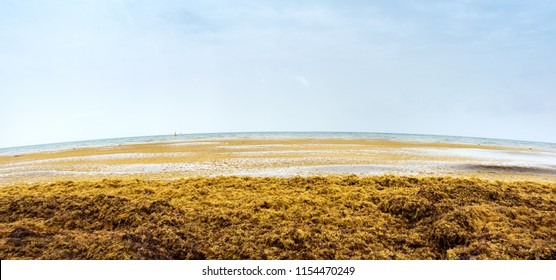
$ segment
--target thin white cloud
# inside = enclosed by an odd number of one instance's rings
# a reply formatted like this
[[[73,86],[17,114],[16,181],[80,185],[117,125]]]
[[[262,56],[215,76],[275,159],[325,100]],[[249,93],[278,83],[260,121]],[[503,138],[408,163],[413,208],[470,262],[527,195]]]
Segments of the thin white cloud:
[[[294,78],[299,82],[299,83],[305,87],[309,87],[310,85],[310,83],[308,79],[302,76],[298,76]]]

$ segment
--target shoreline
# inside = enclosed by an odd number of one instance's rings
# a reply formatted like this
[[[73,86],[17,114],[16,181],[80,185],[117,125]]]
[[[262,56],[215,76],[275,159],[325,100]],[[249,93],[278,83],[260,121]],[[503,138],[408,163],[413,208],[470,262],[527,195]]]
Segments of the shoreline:
[[[0,258],[6,259],[323,259],[556,259],[556,190],[556,153],[544,150],[442,143],[325,139],[252,139],[204,140],[117,145],[14,156],[0,156]]]
[[[204,176],[248,176],[273,177],[339,175],[354,174],[360,176],[383,175],[474,177],[491,180],[515,181],[520,180],[548,182],[556,181],[556,153],[537,149],[446,143],[434,143],[349,139],[290,138],[286,139],[232,139],[220,140],[210,139],[119,145],[46,152],[13,156],[0,156],[0,186],[22,183],[52,182],[62,180],[91,180],[105,178],[137,178],[159,180]]]
[[[46,152],[13,156],[0,156],[0,186],[29,183],[52,182],[62,180],[90,180],[106,178],[135,178],[161,180],[203,176],[249,176],[272,177],[340,175],[354,174],[360,176],[383,175],[474,177],[491,180],[513,181],[520,180],[548,182],[556,182],[556,153],[544,150],[522,148],[449,143],[435,143],[348,139],[289,138],[285,139],[229,139],[223,140],[205,139],[182,141],[118,145]]]

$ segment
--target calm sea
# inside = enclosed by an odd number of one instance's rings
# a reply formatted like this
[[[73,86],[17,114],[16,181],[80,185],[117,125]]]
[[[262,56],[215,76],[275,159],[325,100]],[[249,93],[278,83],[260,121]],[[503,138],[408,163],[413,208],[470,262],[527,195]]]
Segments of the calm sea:
[[[214,133],[169,135],[146,136],[93,140],[46,144],[5,148],[0,148],[0,155],[14,155],[41,152],[62,150],[78,148],[108,146],[122,144],[127,144],[157,142],[169,142],[193,140],[243,139],[286,138],[317,138],[340,139],[365,139],[399,141],[412,141],[433,143],[437,142],[446,143],[451,143],[515,147],[541,149],[553,152],[556,152],[556,144],[551,143],[499,139],[449,136],[409,134],[381,133],[355,132],[244,132],[242,133]]]

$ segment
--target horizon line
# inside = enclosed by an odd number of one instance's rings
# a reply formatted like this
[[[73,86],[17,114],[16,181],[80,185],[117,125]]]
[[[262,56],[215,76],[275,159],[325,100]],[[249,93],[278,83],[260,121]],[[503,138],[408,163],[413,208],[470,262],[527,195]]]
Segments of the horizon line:
[[[223,131],[221,132],[205,132],[181,133],[174,132],[167,134],[143,135],[127,136],[103,138],[98,138],[82,140],[67,141],[44,143],[25,145],[16,146],[0,147],[1,150],[21,148],[41,146],[85,142],[90,142],[108,140],[129,139],[147,137],[163,137],[165,136],[172,137],[194,135],[204,135],[227,134],[268,134],[293,133],[291,134],[300,133],[298,134],[307,133],[335,133],[358,134],[382,134],[386,135],[390,134],[395,135],[433,136],[438,137],[468,138],[473,139],[495,140],[523,142],[528,143],[535,143],[556,145],[556,143],[543,141],[527,140],[518,139],[498,138],[475,136],[449,135],[439,134],[417,133],[386,132],[358,131]]]

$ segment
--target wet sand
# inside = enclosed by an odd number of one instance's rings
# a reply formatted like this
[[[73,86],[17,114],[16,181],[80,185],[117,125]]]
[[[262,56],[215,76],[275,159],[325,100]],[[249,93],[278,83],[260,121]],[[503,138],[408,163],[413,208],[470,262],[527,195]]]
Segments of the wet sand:
[[[158,180],[169,180],[188,177],[229,175],[244,176],[276,176],[280,177],[354,174],[363,176],[387,174],[417,176],[435,176],[474,177],[483,179],[508,181],[525,180],[551,182],[556,181],[556,152],[534,149],[461,144],[332,139],[222,139],[121,145],[67,150],[20,155],[0,156],[0,185],[12,185],[22,183],[52,182],[60,180],[86,180],[106,178],[136,178]]]

